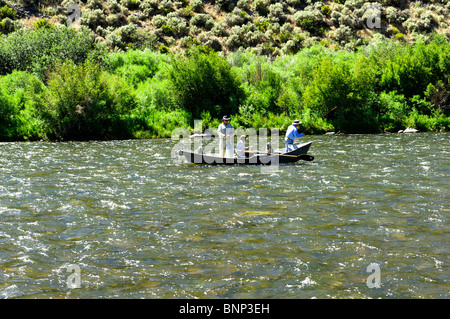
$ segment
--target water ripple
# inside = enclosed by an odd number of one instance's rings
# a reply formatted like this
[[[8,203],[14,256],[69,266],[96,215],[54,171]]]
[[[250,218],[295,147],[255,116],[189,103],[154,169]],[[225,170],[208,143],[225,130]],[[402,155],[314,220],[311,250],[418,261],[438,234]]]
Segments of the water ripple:
[[[257,166],[239,166],[221,167],[173,163],[170,156],[174,142],[166,140],[117,141],[76,143],[0,143],[0,298],[11,298],[312,298],[448,298],[448,247],[449,157],[448,133],[329,136],[307,137],[314,142],[310,151],[316,161],[281,166],[275,171],[265,171]],[[371,289],[366,286],[367,266],[377,262],[381,268],[381,289]],[[81,289],[67,289],[68,267],[73,263],[81,268]]]

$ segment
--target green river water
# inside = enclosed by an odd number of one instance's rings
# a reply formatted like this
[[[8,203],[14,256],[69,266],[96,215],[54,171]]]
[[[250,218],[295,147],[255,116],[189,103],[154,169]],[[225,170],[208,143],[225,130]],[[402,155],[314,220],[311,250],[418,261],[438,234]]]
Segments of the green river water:
[[[301,142],[313,141],[309,153],[315,157],[314,161],[279,166],[274,170],[265,171],[261,166],[204,166],[174,162],[170,154],[176,142],[171,139],[56,143],[43,142],[0,143],[0,298],[449,298],[449,231],[450,159],[449,133],[320,136],[305,136]],[[370,264],[377,264],[378,272],[367,271]],[[68,265],[74,265],[79,269],[73,273]],[[379,287],[368,284],[378,281]],[[368,278],[376,273],[378,279]]]

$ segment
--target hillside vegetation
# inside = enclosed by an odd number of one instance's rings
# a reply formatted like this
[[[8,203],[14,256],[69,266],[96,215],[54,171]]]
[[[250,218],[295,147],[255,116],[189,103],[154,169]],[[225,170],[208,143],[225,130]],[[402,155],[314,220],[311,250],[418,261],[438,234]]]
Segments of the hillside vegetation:
[[[438,2],[383,1],[378,3],[354,0],[342,1],[290,1],[272,2],[264,0],[246,1],[147,1],[143,0],[77,1],[8,1],[0,0],[0,141],[32,140],[75,140],[170,137],[175,128],[182,127],[193,129],[195,119],[203,119],[203,129],[217,127],[223,114],[231,114],[234,127],[275,128],[285,130],[294,118],[302,120],[309,133],[322,133],[333,130],[345,133],[367,133],[394,132],[411,126],[422,131],[448,131],[450,127],[450,45],[447,21],[449,5]],[[67,13],[67,7],[81,9],[79,19],[76,10]],[[375,12],[365,10],[371,6],[382,9]],[[68,18],[75,23],[66,25]]]
[[[450,2],[443,0],[415,1],[401,0],[384,0],[374,1],[352,0],[319,1],[311,0],[284,0],[280,1],[266,0],[174,0],[66,0],[62,1],[42,0],[30,0],[8,1],[0,0],[18,11],[17,17],[3,14],[0,19],[8,18],[12,20],[3,20],[0,30],[4,33],[23,27],[44,27],[48,24],[67,24],[68,18],[80,25],[88,27],[96,35],[96,41],[105,43],[112,49],[141,48],[156,48],[175,51],[185,48],[193,44],[202,44],[210,47],[216,51],[231,52],[240,48],[249,50],[257,54],[278,55],[285,53],[295,53],[318,42],[328,47],[353,49],[357,46],[366,44],[373,40],[386,38],[412,42],[421,39],[427,40],[432,33],[444,34],[448,38],[450,34]],[[68,8],[74,5],[79,5],[79,14],[73,10],[68,13]]]

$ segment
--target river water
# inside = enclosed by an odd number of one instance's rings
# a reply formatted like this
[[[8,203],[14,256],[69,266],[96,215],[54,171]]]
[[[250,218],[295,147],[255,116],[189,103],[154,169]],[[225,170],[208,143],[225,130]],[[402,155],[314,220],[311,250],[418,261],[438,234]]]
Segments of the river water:
[[[302,141],[313,141],[309,154],[316,156],[314,161],[285,165],[266,171],[260,166],[203,166],[173,161],[170,154],[176,142],[169,139],[67,143],[0,143],[0,298],[449,298],[449,226],[450,162],[449,133],[399,134],[323,136],[306,136]]]

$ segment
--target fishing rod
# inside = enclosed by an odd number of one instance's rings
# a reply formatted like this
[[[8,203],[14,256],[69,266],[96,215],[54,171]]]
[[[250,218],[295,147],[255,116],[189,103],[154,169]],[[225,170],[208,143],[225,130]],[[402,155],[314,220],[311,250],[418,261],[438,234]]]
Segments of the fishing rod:
[[[326,116],[336,109],[338,108],[336,107],[335,107],[320,117],[321,118],[325,117]],[[310,129],[311,126],[307,126],[309,127],[302,132],[303,133],[304,133],[309,129]]]

